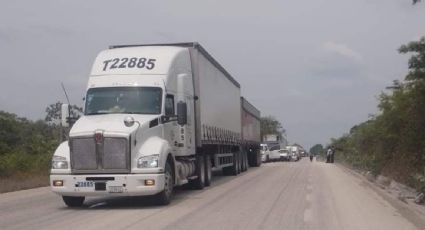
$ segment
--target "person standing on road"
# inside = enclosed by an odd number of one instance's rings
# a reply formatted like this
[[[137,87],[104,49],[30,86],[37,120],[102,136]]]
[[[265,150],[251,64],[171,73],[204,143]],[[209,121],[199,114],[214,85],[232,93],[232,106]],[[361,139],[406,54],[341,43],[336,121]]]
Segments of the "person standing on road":
[[[310,161],[312,162],[314,157],[313,153],[310,153]]]
[[[331,156],[333,153],[332,148],[330,147],[328,147],[326,155],[327,156],[326,159],[326,163],[332,163],[331,160]]]

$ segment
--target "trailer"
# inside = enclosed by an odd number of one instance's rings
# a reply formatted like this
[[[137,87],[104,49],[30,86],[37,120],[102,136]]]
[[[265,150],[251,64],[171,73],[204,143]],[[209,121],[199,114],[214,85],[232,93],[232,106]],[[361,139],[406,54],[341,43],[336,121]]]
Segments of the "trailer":
[[[161,44],[113,46],[97,55],[89,77],[86,94],[84,115],[76,121],[69,133],[69,140],[60,144],[53,155],[50,179],[52,191],[62,196],[66,205],[73,207],[82,205],[86,196],[152,196],[160,204],[167,204],[171,201],[174,187],[187,184],[192,188],[201,189],[211,184],[212,170],[223,170],[224,175],[236,175],[252,166],[260,166],[260,139],[259,124],[260,112],[241,96],[239,83],[198,43],[180,43],[176,44]],[[64,126],[68,125],[69,117],[65,108],[62,114]]]
[[[242,155],[247,157],[247,163],[252,167],[256,167],[260,166],[261,162],[261,155],[260,151],[261,147],[261,126],[260,128],[261,120],[261,115],[260,111],[256,108],[243,97],[241,97],[242,133],[242,141],[243,139],[242,149],[246,154]],[[247,167],[243,166],[243,170],[246,170]]]

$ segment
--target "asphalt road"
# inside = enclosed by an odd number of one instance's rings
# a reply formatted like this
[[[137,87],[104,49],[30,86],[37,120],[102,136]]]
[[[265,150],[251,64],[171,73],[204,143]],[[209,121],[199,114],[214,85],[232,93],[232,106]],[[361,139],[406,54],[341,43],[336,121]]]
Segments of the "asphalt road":
[[[93,198],[86,200],[84,208],[70,209],[64,205],[60,197],[50,192],[48,187],[3,194],[0,194],[0,229],[152,229],[301,229],[343,230],[347,229],[396,230],[425,229],[419,222],[411,221],[402,210],[397,210],[396,206],[380,195],[360,178],[335,165],[318,162],[311,163],[306,158],[299,162],[279,162],[263,164],[260,168],[253,168],[237,177],[215,176],[212,186],[200,191],[177,189],[173,202],[168,206],[155,206],[147,198]]]

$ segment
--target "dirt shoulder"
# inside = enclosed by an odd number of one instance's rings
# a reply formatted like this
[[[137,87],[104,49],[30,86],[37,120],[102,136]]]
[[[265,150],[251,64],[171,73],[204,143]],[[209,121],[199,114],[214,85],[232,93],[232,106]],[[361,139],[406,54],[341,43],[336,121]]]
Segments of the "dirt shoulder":
[[[34,188],[46,186],[50,185],[49,184],[49,176],[47,175],[43,175],[37,174],[33,175],[29,174],[31,175],[16,175],[9,177],[0,177],[0,193],[3,193],[16,191]]]
[[[361,179],[362,181],[362,185],[369,187],[383,198],[395,208],[397,209],[400,214],[411,222],[420,229],[423,229],[425,225],[425,206],[414,203],[414,197],[411,195],[404,195],[407,194],[412,194],[412,189],[408,188],[407,186],[401,185],[396,188],[393,186],[395,182],[383,183],[375,178],[370,178],[367,173],[362,173],[349,168],[345,166],[340,164],[335,164],[339,167],[345,171]]]

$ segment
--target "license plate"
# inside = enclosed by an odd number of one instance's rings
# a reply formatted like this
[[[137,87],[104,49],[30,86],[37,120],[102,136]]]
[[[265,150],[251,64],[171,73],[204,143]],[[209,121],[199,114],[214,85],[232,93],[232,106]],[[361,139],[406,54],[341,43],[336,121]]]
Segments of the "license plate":
[[[108,189],[109,193],[123,193],[123,187],[121,186],[109,186]]]
[[[92,187],[94,186],[94,182],[92,181],[83,181],[81,182],[77,182],[76,187]]]

